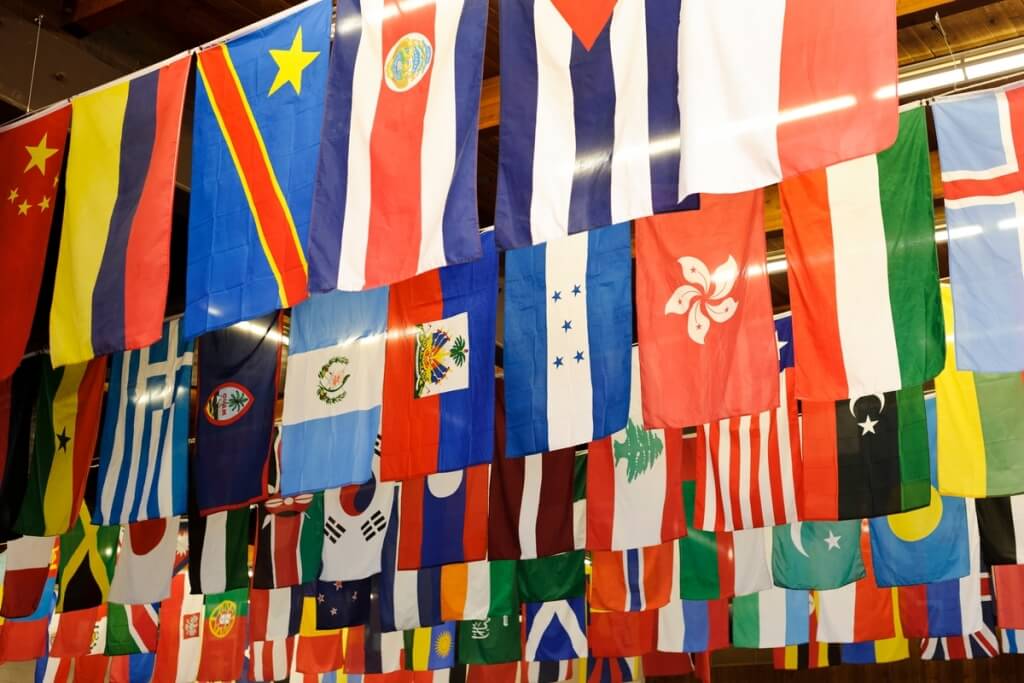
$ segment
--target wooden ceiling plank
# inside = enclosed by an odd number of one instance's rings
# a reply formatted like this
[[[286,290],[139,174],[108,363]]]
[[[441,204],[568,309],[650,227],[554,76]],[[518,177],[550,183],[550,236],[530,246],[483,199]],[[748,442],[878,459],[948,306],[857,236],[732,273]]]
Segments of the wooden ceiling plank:
[[[61,6],[62,18],[61,22],[62,28],[79,37],[93,32],[145,7],[145,3],[140,0],[61,0]]]

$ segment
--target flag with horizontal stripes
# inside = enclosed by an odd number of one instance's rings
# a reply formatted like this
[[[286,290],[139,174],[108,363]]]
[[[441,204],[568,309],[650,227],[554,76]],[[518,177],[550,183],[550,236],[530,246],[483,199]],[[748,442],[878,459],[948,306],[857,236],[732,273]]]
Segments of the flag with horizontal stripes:
[[[6,552],[0,555],[0,563],[4,564],[4,571],[2,575],[2,598],[0,598],[0,617],[9,618],[26,617],[37,609],[48,579],[49,567],[57,552],[55,547],[56,539],[52,537],[22,536],[7,542]]]
[[[57,613],[91,608],[106,602],[115,563],[115,554],[120,534],[120,526],[97,526],[92,523],[88,508],[83,501],[76,524],[58,539],[59,555],[58,576],[59,596],[56,607]]]
[[[50,348],[54,367],[82,362],[99,356],[147,347],[160,341],[169,275],[172,208],[183,105],[191,56],[183,55],[143,73],[73,98],[63,225],[50,317]]]
[[[179,515],[186,512],[189,405],[193,358],[192,343],[184,341],[180,319],[171,319],[163,325],[163,337],[148,347],[115,355],[112,361],[99,454],[99,480],[94,517],[99,524],[119,524]]]
[[[475,166],[482,66],[488,9],[486,1],[426,2],[407,8],[394,0],[375,0],[370,4],[353,0],[339,3],[327,86],[326,109],[310,232],[310,291],[319,292],[335,289],[360,290],[401,281],[428,270],[480,258]]]
[[[500,243],[506,249],[536,244],[579,232],[679,208],[696,208],[697,197],[680,203],[679,89],[677,62],[680,28],[680,0],[622,3],[568,3],[545,0],[516,0],[502,4],[500,20],[503,80],[501,107],[501,148],[496,217]]]
[[[324,539],[324,492],[317,492],[288,496],[273,496],[258,506],[255,556],[252,583],[255,588],[274,588],[307,583],[316,579],[320,574],[321,556]]]
[[[489,465],[484,464],[463,469],[423,476],[403,482],[400,493],[398,564],[399,569],[413,569],[485,559],[487,548],[487,505]]]
[[[293,305],[307,297],[306,247],[329,59],[331,6],[329,0],[313,0],[254,25],[241,36],[207,47],[197,54],[197,81],[194,116],[185,323],[188,338]]]

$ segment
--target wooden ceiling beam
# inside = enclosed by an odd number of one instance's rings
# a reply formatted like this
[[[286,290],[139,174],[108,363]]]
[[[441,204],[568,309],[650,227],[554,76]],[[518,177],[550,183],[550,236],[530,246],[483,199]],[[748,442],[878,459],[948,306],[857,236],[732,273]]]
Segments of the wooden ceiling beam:
[[[62,0],[61,4],[62,16],[61,24],[63,28],[74,35],[81,37],[112,23],[142,8],[145,4],[143,0]]]

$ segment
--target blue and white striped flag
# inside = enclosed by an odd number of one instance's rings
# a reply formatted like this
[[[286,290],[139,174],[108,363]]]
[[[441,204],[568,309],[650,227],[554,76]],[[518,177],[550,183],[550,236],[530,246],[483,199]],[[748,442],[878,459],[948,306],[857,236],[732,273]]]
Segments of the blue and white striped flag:
[[[188,475],[187,460],[189,417],[189,399],[193,361],[192,342],[185,342],[179,318],[164,323],[161,340],[147,348],[120,353],[113,356],[100,451],[99,484],[93,522],[102,525],[121,524],[180,515],[186,512]]]
[[[507,457],[536,453],[577,445],[609,435],[625,427],[629,408],[632,328],[631,247],[629,224],[621,224],[506,253],[505,330],[504,350]]]

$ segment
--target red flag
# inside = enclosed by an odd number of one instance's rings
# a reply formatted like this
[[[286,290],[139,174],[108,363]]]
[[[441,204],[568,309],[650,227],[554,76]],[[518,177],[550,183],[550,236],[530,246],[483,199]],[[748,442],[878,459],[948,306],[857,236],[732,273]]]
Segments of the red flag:
[[[3,589],[0,601],[0,616],[7,618],[15,618],[26,617],[34,612],[38,606],[49,576],[49,568],[53,559],[56,537],[45,537],[23,536],[7,543],[6,571],[3,577]]]
[[[5,330],[0,342],[0,379],[10,376],[19,364],[28,340],[36,308],[54,210],[54,202],[62,166],[71,109],[66,103],[32,116],[0,130],[0,184],[0,286],[5,293],[5,305],[0,311],[0,329]]]
[[[643,655],[642,662],[642,669],[645,677],[680,676],[695,672],[693,657],[690,653],[674,653],[654,652]]]
[[[759,190],[735,195],[702,195],[700,210],[651,217],[636,221],[637,281],[637,309],[644,422],[647,428],[693,426],[726,417],[755,414],[779,405],[778,360],[766,263],[763,221],[763,192]]]
[[[591,577],[589,598],[592,609],[615,611],[637,611],[657,609],[666,605],[677,591],[678,573],[675,561],[675,542],[669,542],[659,545],[638,549],[611,551],[592,551]]]
[[[605,612],[591,611],[587,634],[591,656],[600,657],[622,657],[642,655],[657,651],[658,631],[658,610],[648,610],[637,612]]]
[[[996,565],[992,567],[995,592],[996,617],[998,626],[1003,629],[1024,629],[1024,565]]]
[[[104,655],[89,655],[75,658],[74,671],[74,679],[75,683],[105,683],[107,680],[108,669],[112,658]]]
[[[106,604],[92,608],[63,613],[54,617],[59,619],[55,633],[47,655],[51,658],[66,658],[82,656],[90,654],[95,643],[98,622],[106,616]]]

